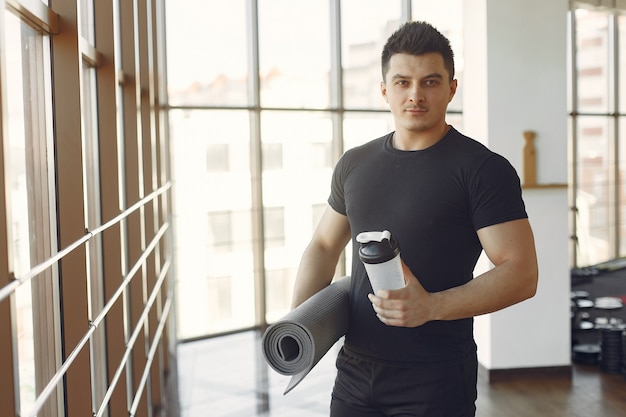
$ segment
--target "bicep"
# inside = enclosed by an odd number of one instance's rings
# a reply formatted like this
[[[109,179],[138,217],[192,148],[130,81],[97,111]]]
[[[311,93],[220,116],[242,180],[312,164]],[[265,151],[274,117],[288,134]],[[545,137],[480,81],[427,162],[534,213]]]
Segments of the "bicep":
[[[477,233],[486,255],[495,266],[507,261],[511,261],[525,263],[528,267],[536,266],[536,254],[533,233],[528,219],[519,219],[490,226],[480,229]]]

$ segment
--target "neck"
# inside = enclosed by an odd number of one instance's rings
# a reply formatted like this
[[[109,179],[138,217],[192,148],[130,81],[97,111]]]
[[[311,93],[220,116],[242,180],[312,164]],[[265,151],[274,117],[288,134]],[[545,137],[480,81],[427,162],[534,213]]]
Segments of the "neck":
[[[395,131],[392,138],[392,146],[396,149],[404,151],[410,151],[423,150],[433,145],[443,138],[447,134],[451,127],[447,123],[441,127],[443,128],[430,132],[413,132],[400,129]]]

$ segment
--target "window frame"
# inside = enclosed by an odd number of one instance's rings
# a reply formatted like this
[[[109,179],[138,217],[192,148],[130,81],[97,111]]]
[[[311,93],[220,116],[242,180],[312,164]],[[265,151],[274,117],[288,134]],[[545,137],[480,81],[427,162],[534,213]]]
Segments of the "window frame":
[[[625,221],[621,215],[620,188],[623,184],[619,174],[619,137],[625,133],[620,131],[620,120],[626,118],[626,113],[620,113],[620,92],[617,86],[625,80],[620,80],[620,59],[623,52],[619,50],[618,15],[625,15],[626,9],[597,7],[594,2],[584,1],[573,1],[568,14],[569,30],[569,57],[570,61],[568,74],[569,94],[569,158],[570,210],[569,219],[571,235],[569,252],[570,252],[571,267],[591,267],[625,257],[620,248],[626,236],[621,236],[621,223]],[[607,157],[606,164],[607,168],[606,186],[608,191],[605,208],[607,213],[605,220],[607,251],[603,258],[596,259],[585,255],[593,251],[593,247],[588,243],[592,228],[591,224],[592,218],[587,221],[583,217],[590,213],[583,205],[584,196],[583,187],[586,179],[580,176],[579,154],[581,147],[580,125],[583,119],[597,119],[605,122],[607,143],[604,151]],[[578,29],[576,11],[582,9],[606,14],[608,24],[607,29],[606,61],[603,65],[607,72],[608,83],[607,88],[607,111],[579,109],[580,98],[579,83],[580,75],[578,65]]]

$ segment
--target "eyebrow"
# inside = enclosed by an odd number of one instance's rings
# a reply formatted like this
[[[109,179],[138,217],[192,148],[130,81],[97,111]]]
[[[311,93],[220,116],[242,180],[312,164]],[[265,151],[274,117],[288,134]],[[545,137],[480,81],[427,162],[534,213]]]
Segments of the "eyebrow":
[[[427,79],[432,78],[443,79],[443,76],[439,73],[432,73],[420,78],[423,79]],[[398,79],[412,78],[408,76],[399,73],[394,75],[390,78],[393,80]]]

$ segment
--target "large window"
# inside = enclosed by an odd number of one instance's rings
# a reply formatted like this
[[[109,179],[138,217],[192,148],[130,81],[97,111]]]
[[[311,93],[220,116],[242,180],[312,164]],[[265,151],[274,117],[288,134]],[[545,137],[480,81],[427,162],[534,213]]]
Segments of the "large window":
[[[170,233],[168,147],[157,98],[163,97],[161,72],[163,5],[161,0],[114,1],[76,0],[0,0],[0,387],[0,415],[29,417],[151,415],[158,409],[164,414],[172,414],[174,392],[163,390],[175,373],[169,365],[174,351],[171,314],[173,302]]]
[[[8,107],[8,139],[5,143],[5,173],[9,182],[7,199],[10,205],[9,218],[10,241],[13,247],[11,262],[16,276],[22,276],[56,250],[54,243],[55,227],[54,194],[51,127],[49,123],[50,103],[49,89],[50,85],[48,62],[48,37],[42,35],[27,25],[12,13],[6,13],[4,21],[8,64],[7,81],[7,101],[13,104]],[[58,308],[58,284],[56,270],[48,270],[44,279],[29,281],[15,291],[18,358],[20,364],[19,371],[20,386],[18,399],[22,410],[27,413],[32,407],[37,395],[42,389],[60,360],[60,334]],[[47,412],[56,413],[58,405],[56,398],[47,408]]]
[[[623,47],[626,43],[626,17],[620,11],[604,9],[596,10],[584,7],[572,10],[571,17],[572,36],[571,43],[572,58],[570,115],[572,160],[571,172],[572,194],[572,266],[584,267],[602,263],[626,256],[626,192],[626,133],[624,129],[626,117],[625,93],[626,55]]]
[[[456,56],[457,78],[462,81],[462,1],[384,0],[340,0],[316,1],[270,0],[190,0],[183,3],[173,0],[167,2],[168,34],[168,79],[176,240],[179,338],[189,339],[266,324],[287,313],[299,260],[328,198],[332,168],[343,151],[393,130],[393,120],[380,93],[380,54],[387,37],[406,19],[430,21],[451,40]],[[450,122],[461,128],[461,86],[451,106]],[[345,261],[339,266],[338,274],[346,273]]]

